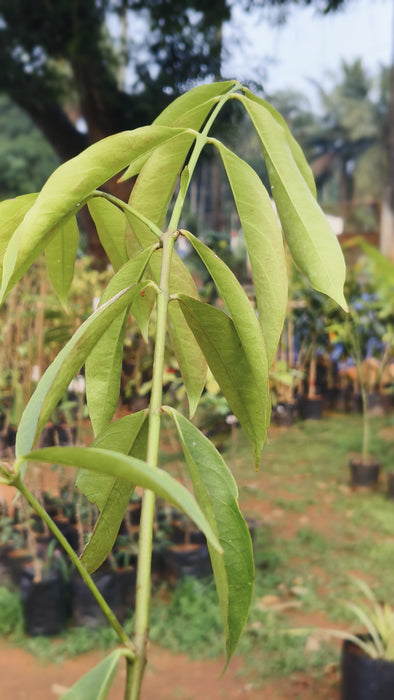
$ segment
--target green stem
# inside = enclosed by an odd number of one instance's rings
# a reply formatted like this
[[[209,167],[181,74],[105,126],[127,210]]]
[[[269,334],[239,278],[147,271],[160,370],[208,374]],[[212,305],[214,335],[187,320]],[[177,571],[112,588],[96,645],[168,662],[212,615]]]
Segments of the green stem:
[[[145,490],[143,497],[140,524],[139,546],[134,627],[133,639],[137,652],[133,670],[132,679],[129,695],[126,695],[126,700],[138,700],[140,692],[146,661],[146,649],[148,638],[151,591],[151,564],[155,497],[153,491]],[[157,298],[157,320],[151,396],[149,411],[149,426],[147,452],[146,458],[148,463],[157,466],[158,460],[161,417],[162,387],[166,334],[167,312],[169,297],[169,282],[171,258],[176,235],[169,231],[162,235],[163,249],[159,290]]]
[[[363,418],[363,429],[362,452],[362,463],[366,465],[369,454],[370,438],[370,417],[368,413],[368,404],[367,393],[363,378],[362,356],[358,332],[358,319],[351,312],[351,316],[353,323],[349,325],[350,333],[350,337],[354,355],[359,386],[361,395]]]
[[[146,225],[149,230],[154,234],[156,238],[160,238],[162,231],[151,221],[141,213],[137,210],[117,197],[106,192],[99,190],[95,190],[92,194],[93,197],[103,198],[112,203],[123,211],[128,212],[137,219],[141,222]]]
[[[59,542],[65,551],[94,597],[108,621],[118,636],[120,640],[127,648],[129,652],[136,652],[128,636],[123,629],[116,617],[95,585],[91,577],[73,549],[52,519],[19,477],[13,483],[14,487],[21,493],[47,526]]]
[[[239,91],[242,87],[241,83],[236,83],[228,92],[222,95],[209,117],[202,132],[197,135],[193,150],[187,165],[188,178],[184,186],[180,188],[173,210],[168,229],[171,230],[177,230],[179,226],[179,222],[186,196],[193,174],[201,153],[207,142],[208,134],[219,113],[225,104],[235,92]]]

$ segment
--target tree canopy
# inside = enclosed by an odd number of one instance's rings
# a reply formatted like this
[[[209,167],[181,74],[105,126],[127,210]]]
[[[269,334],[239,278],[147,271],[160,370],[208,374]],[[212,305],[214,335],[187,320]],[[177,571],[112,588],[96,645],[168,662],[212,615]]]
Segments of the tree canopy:
[[[0,95],[0,199],[21,195],[31,191],[37,191],[42,187],[50,172],[58,166],[58,160],[53,151],[39,130],[31,121],[27,115],[20,109],[5,95]]]
[[[88,144],[117,131],[133,128],[149,122],[177,92],[197,81],[220,77],[222,44],[221,27],[231,16],[232,1],[228,0],[74,0],[34,0],[0,0],[0,92],[5,93],[31,117],[62,160],[72,157]],[[328,12],[342,6],[346,0],[236,0],[247,10],[258,8],[288,7],[292,4],[315,5],[319,11]],[[126,73],[132,76],[131,84],[125,90],[124,77]]]
[[[318,189],[320,203],[345,217],[348,230],[353,227],[357,230],[376,230],[378,223],[378,203],[382,201],[390,180],[389,161],[390,126],[390,69],[384,66],[374,75],[369,74],[362,60],[358,59],[349,62],[343,61],[338,74],[328,76],[323,85],[315,83],[320,105],[318,111],[312,112],[303,94],[282,92],[270,95],[270,101],[286,119],[297,139],[301,144],[312,166]]]
[[[222,25],[231,18],[233,0],[55,0],[12,0],[0,0],[0,92],[20,108],[40,130],[60,161],[72,158],[88,145],[110,134],[148,124],[176,95],[195,84],[221,78]],[[345,4],[346,0],[236,0],[246,11],[288,9],[293,5],[313,5],[321,12],[330,12]],[[97,260],[103,253],[90,218],[84,210],[83,228],[87,235],[87,249]],[[106,184],[107,190],[124,199],[128,198],[130,184],[113,181]],[[35,190],[37,183],[32,179],[28,190]]]

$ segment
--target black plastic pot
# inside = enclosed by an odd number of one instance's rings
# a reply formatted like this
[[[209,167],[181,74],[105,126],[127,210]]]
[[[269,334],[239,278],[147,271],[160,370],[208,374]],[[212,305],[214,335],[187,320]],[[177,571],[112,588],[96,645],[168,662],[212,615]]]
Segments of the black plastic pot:
[[[322,418],[323,410],[323,401],[322,397],[309,398],[305,396],[301,398],[299,404],[299,412],[302,419],[309,420],[319,420]]]
[[[351,475],[351,482],[353,486],[357,487],[374,488],[378,483],[380,472],[380,463],[374,460],[370,460],[364,464],[361,458],[355,458],[350,460],[349,464]]]
[[[40,441],[40,447],[50,447],[56,445],[55,438],[55,431],[54,427],[52,423],[48,423],[44,428],[41,434]]]
[[[121,624],[134,609],[135,605],[136,570],[133,566],[122,569],[114,570],[115,582],[116,602],[114,610]]]
[[[185,544],[181,545],[176,545],[169,547],[166,553],[166,561],[170,579],[177,580],[187,577],[204,578],[212,574],[212,569],[208,549],[206,545],[202,544]]]
[[[129,505],[127,510],[129,518],[129,521],[131,525],[139,525],[140,521],[141,509],[141,502],[140,500],[138,501],[132,501]]]
[[[388,411],[388,405],[386,400],[385,402],[385,397],[381,392],[375,391],[367,394],[367,408],[370,415],[379,416],[385,415]]]
[[[70,545],[75,551],[79,551],[79,539],[78,532],[74,525],[70,523],[68,519],[61,518],[56,516],[54,519],[57,526],[64,536]]]
[[[91,628],[95,628],[103,624],[106,619],[93,595],[79,575],[76,573],[71,575],[70,580],[71,611],[73,623],[78,626],[86,626]],[[107,571],[98,571],[92,575],[95,584],[111,609],[115,609],[117,601],[116,581],[114,571],[111,570]]]
[[[394,696],[394,663],[380,659],[374,659],[365,655],[359,647],[350,641],[345,641],[342,648],[341,667],[342,676],[341,693],[341,700],[393,700]]]
[[[291,403],[278,403],[273,411],[272,416],[273,422],[277,425],[283,427],[287,427],[293,425],[295,421],[297,411],[295,404]]]
[[[394,500],[394,472],[389,472],[387,475],[387,493],[388,497],[392,500]]]
[[[0,585],[5,586],[12,589],[14,586],[14,582],[12,576],[12,572],[9,564],[8,557],[9,554],[12,550],[12,542],[7,542],[0,545]]]
[[[67,620],[67,593],[65,584],[60,572],[52,571],[45,576],[42,581],[35,582],[33,569],[25,568],[21,577],[21,595],[26,633],[31,636],[52,636],[61,633],[66,628]]]

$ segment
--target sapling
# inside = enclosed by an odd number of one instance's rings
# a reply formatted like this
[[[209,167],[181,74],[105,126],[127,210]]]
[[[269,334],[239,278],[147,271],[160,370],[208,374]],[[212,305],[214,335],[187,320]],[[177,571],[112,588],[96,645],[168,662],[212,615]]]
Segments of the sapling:
[[[12,468],[1,467],[2,483],[11,484],[27,499],[62,545],[119,637],[119,647],[62,696],[68,700],[106,698],[121,656],[127,663],[125,700],[139,699],[145,665],[149,623],[152,540],[155,498],[161,497],[187,515],[206,536],[220,605],[228,662],[236,647],[248,616],[253,589],[254,569],[250,533],[238,507],[236,482],[216,449],[192,422],[209,368],[234,414],[250,440],[257,469],[270,418],[269,375],[285,317],[287,300],[287,276],[283,234],[295,262],[308,277],[312,285],[346,308],[343,292],[345,269],[340,247],[316,201],[314,179],[301,151],[281,116],[269,105],[235,80],[200,86],[176,99],[148,126],[114,135],[101,140],[58,168],[50,177],[39,194],[21,197],[1,203],[1,240],[4,252],[1,293],[2,301],[33,262],[44,250],[49,277],[61,302],[65,304],[71,284],[78,242],[77,213],[87,205],[114,272],[96,309],[67,342],[42,377],[24,411],[16,436],[16,458]],[[205,148],[216,149],[223,163],[246,242],[254,284],[255,308],[230,268],[196,236],[180,227],[182,212],[197,164]],[[32,462],[68,465],[78,469],[77,487],[100,509],[94,532],[79,559],[47,513],[26,486],[23,477]],[[131,639],[94,585],[91,575],[110,553],[135,486],[144,488],[140,525],[135,614]],[[117,419],[123,343],[130,314],[146,339],[153,307],[155,311],[155,337],[152,380],[149,408]],[[83,364],[85,368],[88,411],[95,438],[89,447],[69,446],[34,449],[52,411]],[[238,155],[209,133],[231,100],[239,102],[247,112],[259,138],[280,223],[272,206],[270,196],[255,171]],[[159,466],[159,440],[163,413],[173,421],[193,487],[193,494]],[[189,271],[175,250],[178,238],[185,238],[212,278],[226,310],[201,301]],[[190,417],[161,402],[167,334],[187,393]],[[127,204],[98,188],[117,174],[121,180],[137,177]]]

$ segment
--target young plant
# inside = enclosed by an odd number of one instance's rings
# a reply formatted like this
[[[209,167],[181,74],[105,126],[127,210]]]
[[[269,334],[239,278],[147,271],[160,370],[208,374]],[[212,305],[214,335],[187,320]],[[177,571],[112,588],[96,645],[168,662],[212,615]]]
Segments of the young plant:
[[[340,630],[327,629],[321,630],[325,635],[354,643],[367,657],[393,662],[394,658],[394,611],[388,603],[382,603],[378,601],[372,589],[361,579],[352,577],[354,583],[364,596],[365,602],[359,604],[352,601],[345,601],[345,605],[354,615],[358,622],[362,624],[364,631],[362,635]],[[312,630],[304,630],[296,629],[291,632],[296,635]]]
[[[329,326],[338,341],[343,343],[354,361],[356,370],[357,384],[361,397],[363,424],[361,452],[361,463],[365,465],[374,460],[370,450],[371,440],[371,414],[369,406],[369,394],[383,386],[385,376],[389,386],[391,382],[390,369],[394,355],[394,307],[393,302],[394,280],[394,265],[377,250],[360,239],[355,239],[367,256],[355,270],[349,270],[348,283],[349,314],[345,317],[341,313],[339,320]],[[369,274],[365,267],[367,260],[370,267]]]
[[[210,136],[211,129],[228,102],[236,99],[246,110],[258,135],[271,182],[271,189],[291,255],[315,287],[343,305],[344,261],[336,239],[317,204],[313,178],[302,153],[279,113],[235,80],[198,87],[179,97],[151,125],[105,138],[58,168],[39,192],[0,204],[2,245],[4,250],[1,299],[5,297],[33,262],[44,250],[49,276],[61,302],[65,303],[72,279],[78,234],[75,215],[87,204],[114,272],[97,308],[78,329],[43,375],[24,411],[16,436],[16,459],[11,469],[1,466],[2,482],[16,486],[59,540],[99,604],[122,645],[65,694],[66,699],[106,697],[120,657],[127,659],[126,700],[138,699],[145,667],[149,625],[152,538],[155,496],[163,498],[190,517],[206,536],[220,604],[228,661],[245,627],[252,595],[254,570],[249,530],[238,508],[236,483],[219,453],[193,423],[173,407],[161,405],[166,336],[170,338],[188,398],[191,417],[195,412],[205,381],[208,364],[232,411],[250,439],[257,469],[270,418],[269,373],[281,332],[287,304],[287,276],[282,233],[268,193],[253,168],[216,138]],[[201,155],[205,147],[215,148],[223,162],[245,237],[253,277],[257,313],[235,275],[222,260],[190,232],[179,227],[189,186]],[[24,475],[31,462],[70,465],[80,470],[76,486],[99,507],[99,515],[93,534],[79,559],[47,513],[24,484]],[[135,617],[131,639],[94,585],[91,575],[110,553],[135,486],[144,487],[140,527]],[[152,383],[149,408],[114,420],[119,396],[123,342],[129,314],[133,315],[146,339],[153,306],[156,320]],[[71,380],[84,364],[88,407],[95,438],[91,446],[33,449],[47,421]],[[193,484],[194,496],[159,466],[159,439],[163,412],[172,418]],[[180,235],[186,239],[209,272],[227,311],[200,301],[192,277],[174,248]],[[128,204],[97,188],[120,172],[122,181],[137,176]]]

